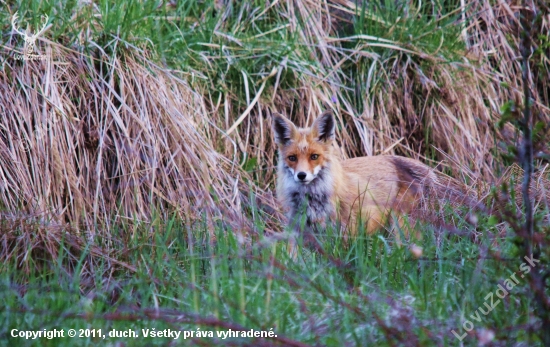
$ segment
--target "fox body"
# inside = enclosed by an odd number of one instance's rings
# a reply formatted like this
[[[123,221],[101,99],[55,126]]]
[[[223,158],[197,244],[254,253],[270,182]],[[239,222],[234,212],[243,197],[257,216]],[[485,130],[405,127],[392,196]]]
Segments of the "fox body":
[[[277,196],[295,230],[314,232],[319,227],[338,220],[345,229],[353,235],[357,231],[358,217],[363,221],[367,233],[372,233],[385,224],[391,211],[403,214],[411,211],[427,191],[427,187],[437,183],[437,177],[432,169],[416,160],[397,156],[380,156],[362,157],[340,161],[334,152],[332,144],[335,136],[335,121],[332,113],[325,113],[316,119],[311,128],[298,128],[290,120],[278,115],[274,117],[273,128],[279,152]],[[305,225],[301,222],[305,216]]]

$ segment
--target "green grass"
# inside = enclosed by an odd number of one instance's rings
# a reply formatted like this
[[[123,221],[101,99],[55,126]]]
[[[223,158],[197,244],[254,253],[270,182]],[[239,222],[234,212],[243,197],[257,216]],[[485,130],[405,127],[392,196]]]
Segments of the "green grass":
[[[478,242],[446,232],[438,233],[428,226],[420,226],[425,238],[416,243],[424,250],[419,259],[404,247],[396,247],[391,240],[381,235],[359,238],[348,247],[335,235],[318,236],[323,251],[300,247],[297,260],[289,258],[284,241],[260,238],[248,246],[241,244],[233,231],[217,229],[215,243],[204,236],[209,234],[201,225],[188,226],[175,218],[163,224],[137,227],[132,237],[120,235],[119,258],[137,269],[131,272],[85,253],[72,260],[66,256],[70,251],[64,244],[59,250],[57,261],[45,264],[42,270],[23,271],[23,262],[41,259],[18,259],[1,265],[0,290],[4,309],[0,313],[0,344],[8,346],[21,345],[67,346],[122,342],[128,345],[166,345],[168,338],[57,338],[34,341],[11,337],[11,329],[26,330],[55,329],[101,329],[104,335],[113,329],[120,331],[132,329],[142,336],[142,329],[212,332],[234,330],[273,330],[277,337],[312,345],[339,346],[372,344],[380,346],[403,345],[416,341],[421,345],[458,345],[451,329],[462,335],[462,322],[482,306],[487,295],[519,268],[515,247],[503,238],[497,240],[502,260],[488,259],[486,249],[494,236],[488,224],[478,227],[485,232]],[[513,289],[508,297],[478,323],[474,321],[476,331],[487,329],[497,332],[497,339],[529,341],[526,331],[508,329],[528,322],[531,318],[527,284],[523,281]],[[227,339],[202,337],[183,341],[183,334],[177,343],[204,345],[261,345],[251,338],[231,338]],[[464,340],[465,345],[477,345],[478,337],[468,336]]]

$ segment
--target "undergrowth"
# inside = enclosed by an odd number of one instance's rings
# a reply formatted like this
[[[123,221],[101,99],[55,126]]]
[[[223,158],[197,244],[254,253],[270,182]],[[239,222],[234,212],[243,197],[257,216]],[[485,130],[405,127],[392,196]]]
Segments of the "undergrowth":
[[[402,345],[454,345],[458,342],[451,330],[463,335],[463,322],[470,319],[475,325],[472,335],[465,337],[464,345],[477,345],[484,334],[496,334],[496,340],[537,343],[525,330],[509,328],[528,324],[532,318],[526,281],[520,281],[505,299],[478,322],[469,318],[480,307],[485,309],[486,295],[498,289],[498,284],[520,269],[516,247],[506,233],[484,219],[476,226],[481,233],[478,239],[425,225],[417,226],[423,237],[415,241],[415,252],[406,247],[396,247],[392,238],[381,235],[358,238],[350,245],[331,232],[318,236],[319,250],[300,246],[297,259],[288,257],[287,242],[268,237],[261,237],[249,246],[243,244],[231,230],[216,229],[215,241],[207,236],[206,224],[189,225],[176,218],[151,226],[142,225],[131,235],[120,233],[119,258],[135,267],[134,271],[115,266],[106,259],[92,258],[86,247],[78,259],[70,259],[68,246],[62,242],[56,258],[40,271],[22,271],[24,259],[14,259],[1,265],[1,292],[4,308],[0,314],[0,340],[5,345],[83,345],[121,342],[127,345],[164,345],[168,343],[199,345],[274,345],[295,346],[316,345],[333,346],[364,345],[365,341],[381,346]],[[28,340],[11,337],[12,330],[56,329],[101,329],[106,338],[93,337]],[[277,337],[262,339],[217,337],[216,331],[238,331],[274,331]],[[166,338],[144,338],[142,329],[194,331],[194,337],[181,335],[177,341]],[[140,338],[108,337],[112,329],[119,331],[135,330]],[[213,332],[214,338],[197,337],[196,331]],[[490,258],[488,251],[500,253],[499,259]],[[475,231],[463,221],[465,230]]]

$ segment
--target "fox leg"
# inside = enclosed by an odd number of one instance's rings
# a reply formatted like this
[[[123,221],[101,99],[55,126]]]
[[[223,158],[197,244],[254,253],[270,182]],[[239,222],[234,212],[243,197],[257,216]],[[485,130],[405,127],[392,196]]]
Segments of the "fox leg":
[[[386,216],[385,218],[386,213],[383,209],[378,206],[366,206],[363,210],[362,216],[364,223],[366,233],[370,235],[381,229],[385,225]]]
[[[294,260],[298,259],[297,258],[297,250],[296,237],[296,233],[292,233],[289,237],[288,241],[288,245],[287,249],[289,257]]]
[[[393,212],[392,220],[398,222],[392,227],[392,231],[394,235],[396,244],[399,246],[403,245],[401,238],[401,235],[403,235],[407,241],[412,242],[419,241],[422,239],[422,235],[420,231],[413,232],[415,229],[417,221],[413,218],[410,218],[406,221],[404,213]]]

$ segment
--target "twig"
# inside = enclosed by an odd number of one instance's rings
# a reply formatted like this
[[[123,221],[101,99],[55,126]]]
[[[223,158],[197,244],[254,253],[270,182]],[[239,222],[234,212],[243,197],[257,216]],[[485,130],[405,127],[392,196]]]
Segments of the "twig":
[[[522,39],[521,37],[520,49],[522,58],[522,74],[524,99],[523,120],[521,124],[523,132],[523,144],[521,152],[521,162],[524,173],[522,187],[522,191],[525,213],[525,226],[523,232],[523,246],[526,257],[533,257],[533,247],[535,227],[533,212],[533,207],[530,194],[530,189],[531,179],[533,172],[533,146],[531,122],[532,122],[530,85],[529,80],[530,73],[529,62],[529,57],[531,53],[532,42],[531,38],[532,32],[532,22],[536,9],[534,2],[531,9],[527,4],[527,0],[523,0],[520,18]],[[549,300],[546,294],[544,278],[540,271],[530,271],[530,283],[533,290],[533,295],[538,307],[537,314],[541,320],[542,325],[541,330],[541,338],[546,346],[550,346],[550,311],[547,306]]]
[[[530,195],[530,187],[533,170],[533,149],[531,125],[531,115],[529,79],[530,72],[529,65],[529,58],[531,47],[531,23],[528,19],[527,1],[523,0],[523,12],[521,16],[522,36],[521,44],[522,66],[522,73],[524,100],[524,108],[523,113],[524,117],[522,125],[523,135],[523,144],[521,160],[521,164],[524,171],[522,190],[526,218],[525,229],[529,237],[525,245],[527,250],[527,255],[531,255],[533,252],[532,242],[533,243],[534,222],[533,217],[533,208]]]

